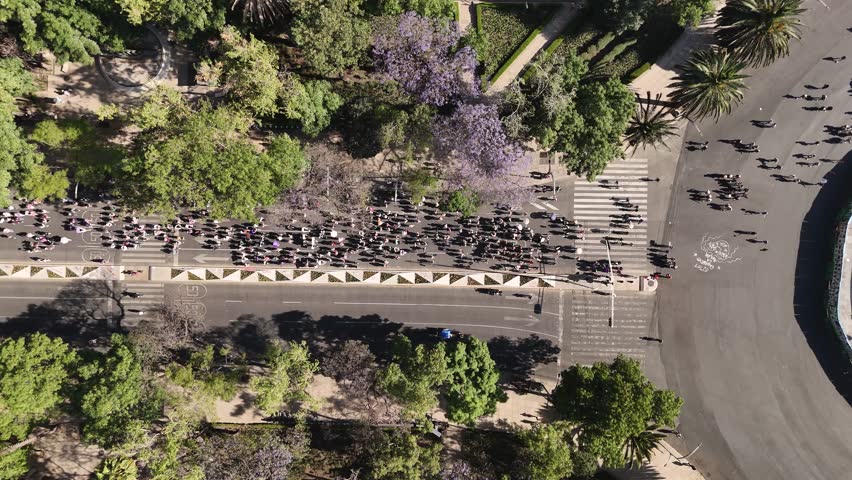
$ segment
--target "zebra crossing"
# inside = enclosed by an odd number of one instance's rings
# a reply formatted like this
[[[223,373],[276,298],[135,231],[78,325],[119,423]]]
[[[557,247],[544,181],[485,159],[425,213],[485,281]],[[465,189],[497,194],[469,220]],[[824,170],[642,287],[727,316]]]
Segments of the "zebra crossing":
[[[124,321],[125,326],[130,327],[136,326],[143,320],[152,320],[155,309],[165,303],[165,286],[163,283],[141,282],[124,282],[123,288],[126,292],[140,295],[134,298],[128,295],[123,295],[121,299],[125,314]]]
[[[162,265],[173,264],[177,258],[163,252],[164,243],[149,237],[147,241],[141,242],[137,248],[125,250],[121,252],[121,260],[123,264],[128,265],[140,264],[141,265]],[[161,217],[157,216],[147,216],[138,218],[141,224],[156,224],[162,221]]]
[[[541,200],[536,200],[538,201],[529,202],[532,206],[538,210],[546,210],[559,211],[559,208],[549,202]]]
[[[614,305],[614,318],[610,321],[611,310],[610,297],[583,291],[574,291],[570,298],[571,307],[563,335],[565,347],[569,354],[571,365],[576,363],[590,365],[598,361],[610,361],[620,354],[642,361],[645,356],[646,341],[639,337],[647,336],[653,313],[655,299],[654,295],[626,292],[616,294]]]
[[[582,259],[597,260],[607,258],[607,247],[604,239],[609,239],[610,253],[613,261],[621,261],[625,274],[640,275],[651,273],[647,255],[648,233],[647,211],[648,197],[648,163],[646,159],[628,159],[611,162],[594,182],[579,180],[574,183],[573,218],[584,225],[585,231],[583,238],[576,241],[576,246],[582,248]],[[632,228],[621,228],[611,225],[616,216],[620,216],[626,213],[631,213],[642,218],[643,222],[634,222]],[[621,209],[615,204],[614,197],[628,198],[630,203],[638,207],[638,211],[630,212]]]

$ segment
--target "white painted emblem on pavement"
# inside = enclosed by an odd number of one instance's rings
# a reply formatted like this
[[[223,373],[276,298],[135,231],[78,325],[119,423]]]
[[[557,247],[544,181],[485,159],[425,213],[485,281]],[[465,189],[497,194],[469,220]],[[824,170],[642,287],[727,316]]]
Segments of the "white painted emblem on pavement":
[[[700,247],[703,253],[694,253],[696,260],[695,268],[705,273],[715,269],[720,269],[720,264],[726,264],[735,262],[741,260],[742,257],[735,257],[738,248],[732,247],[727,240],[722,240],[721,237],[716,237],[705,234],[702,239]]]

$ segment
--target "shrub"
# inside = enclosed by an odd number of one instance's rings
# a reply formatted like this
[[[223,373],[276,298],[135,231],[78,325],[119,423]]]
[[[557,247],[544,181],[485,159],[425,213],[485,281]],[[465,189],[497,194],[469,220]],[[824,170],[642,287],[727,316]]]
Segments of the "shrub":
[[[488,50],[481,55],[483,66],[483,75],[487,78],[491,78],[501,65],[516,51],[518,47],[529,35],[532,30],[544,23],[553,10],[551,6],[538,6],[527,8],[523,5],[517,6],[502,6],[477,4],[477,33],[484,37]]]
[[[637,43],[637,39],[634,38],[621,43],[620,43],[614,47],[603,57],[596,64],[605,64],[611,62],[629,47]]]
[[[645,63],[633,71],[626,77],[625,81],[628,83],[634,80],[651,68],[651,63]]]
[[[608,46],[608,44],[614,40],[616,35],[612,32],[608,32],[602,37],[592,46],[581,55],[581,56],[587,60],[594,58],[594,57]]]
[[[442,206],[442,209],[449,212],[457,212],[464,216],[469,216],[475,213],[480,204],[480,200],[476,192],[469,189],[464,188],[452,192],[445,200]]]

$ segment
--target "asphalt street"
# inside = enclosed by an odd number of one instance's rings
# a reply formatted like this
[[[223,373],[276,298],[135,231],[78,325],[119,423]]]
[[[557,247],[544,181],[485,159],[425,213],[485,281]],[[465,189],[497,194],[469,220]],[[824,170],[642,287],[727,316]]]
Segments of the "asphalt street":
[[[688,141],[711,142],[708,151],[682,151],[665,240],[674,242],[673,254],[682,266],[660,290],[656,316],[664,343],[661,353],[668,385],[686,398],[680,425],[682,453],[701,446],[690,459],[710,479],[848,479],[852,468],[852,374],[837,353],[839,349],[824,317],[824,296],[834,218],[850,194],[850,144],[836,142],[825,126],[842,126],[852,120],[852,59],[835,63],[822,57],[852,55],[852,2],[832,2],[830,11],[811,0],[804,18],[803,41],[793,43],[791,55],[768,68],[751,72],[744,104],[716,123],[710,119],[688,129]],[[750,198],[731,202],[734,211],[716,211],[705,201],[692,201],[687,189],[714,190],[718,184],[706,174],[740,174]],[[758,143],[760,153],[738,153],[726,139]],[[781,170],[762,169],[758,158],[778,158]],[[784,98],[788,95],[827,95],[825,102]],[[777,128],[758,128],[752,120],[775,120]],[[780,181],[775,175],[795,175],[808,184]],[[812,166],[800,164],[799,154],[815,155]],[[810,111],[804,107],[833,106],[832,111]],[[829,180],[826,186],[816,185],[822,178]],[[746,214],[745,209],[768,214]]]
[[[448,328],[488,340],[504,371],[526,373],[542,380],[555,381],[560,370],[574,363],[588,364],[623,354],[642,361],[649,349],[657,349],[659,344],[641,339],[654,334],[651,323],[655,296],[637,292],[619,294],[614,303],[614,320],[610,323],[610,297],[585,291],[521,290],[503,289],[503,296],[489,296],[472,288],[424,287],[413,288],[342,285],[263,285],[133,282],[80,282],[52,281],[14,282],[0,281],[0,324],[9,329],[37,329],[72,335],[79,333],[86,323],[94,336],[103,335],[103,319],[124,313],[123,325],[131,328],[153,308],[165,302],[173,304],[202,321],[208,331],[217,333],[224,342],[244,343],[245,349],[260,348],[265,337],[307,341],[312,344],[335,345],[349,338],[365,341],[380,353],[396,333],[405,333],[422,340],[436,340],[440,329]],[[541,304],[540,313],[534,308],[537,303]],[[121,292],[139,295],[133,298]]]

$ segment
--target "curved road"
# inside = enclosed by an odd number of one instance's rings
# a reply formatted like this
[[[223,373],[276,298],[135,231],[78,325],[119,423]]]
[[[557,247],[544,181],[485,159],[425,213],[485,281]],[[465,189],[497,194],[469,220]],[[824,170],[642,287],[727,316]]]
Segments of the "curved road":
[[[852,157],[850,145],[826,143],[825,126],[852,123],[852,37],[852,2],[833,2],[830,12],[815,1],[805,2],[810,9],[804,16],[803,41],[794,44],[790,57],[752,73],[745,101],[731,116],[698,124],[703,136],[691,125],[686,140],[711,142],[707,152],[683,151],[670,207],[666,240],[672,241],[679,266],[672,281],[661,288],[657,316],[663,341],[662,354],[668,385],[686,398],[680,428],[683,435],[681,450],[687,452],[702,444],[691,460],[710,479],[849,479],[852,472],[852,377],[848,360],[844,363],[832,331],[824,325],[822,304],[833,223],[840,205],[852,192]],[[690,199],[686,189],[712,190],[716,183],[706,173],[740,173],[751,198],[733,202],[734,212],[722,212]],[[761,153],[743,154],[720,140],[737,138],[758,143]],[[830,182],[824,187],[779,182],[772,174],[793,174],[812,183],[826,177]],[[814,167],[796,165],[798,152],[838,162],[821,162]],[[780,158],[781,171],[760,169],[757,157]],[[787,94],[829,95],[826,103],[784,98]],[[734,235],[736,229],[758,232],[755,238],[769,241],[768,245],[747,243],[748,235]],[[715,255],[708,262],[718,267],[706,272],[694,267],[708,258],[701,244]],[[775,129],[759,129],[750,121],[772,118],[779,124]],[[806,111],[802,107],[825,104],[835,106],[831,112]],[[821,59],[826,56],[850,56],[839,64]],[[831,84],[826,90],[807,90],[805,84]],[[767,216],[744,214],[740,208],[769,212]],[[812,146],[799,145],[796,141],[821,142]],[[732,253],[725,260],[725,244]]]

